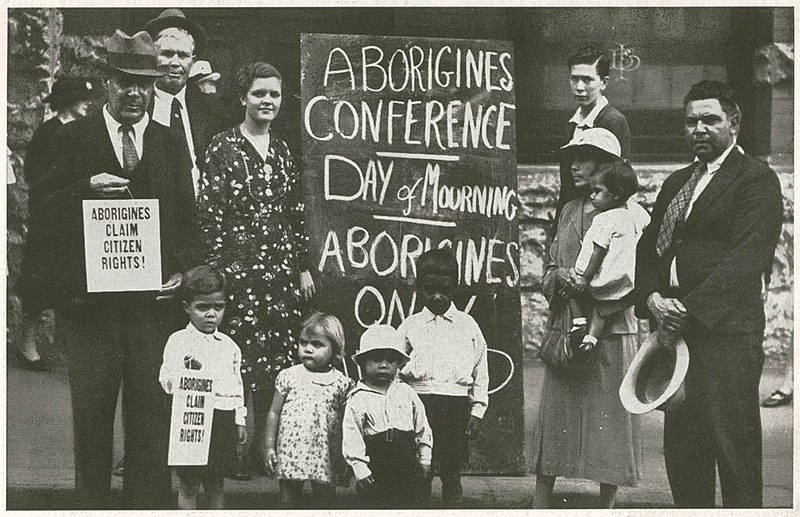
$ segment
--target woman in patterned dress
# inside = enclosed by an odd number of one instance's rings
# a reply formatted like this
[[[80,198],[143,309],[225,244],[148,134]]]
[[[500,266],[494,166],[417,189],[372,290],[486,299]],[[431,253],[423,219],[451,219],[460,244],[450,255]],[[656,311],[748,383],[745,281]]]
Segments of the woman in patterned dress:
[[[281,108],[282,79],[277,69],[266,63],[256,62],[242,68],[236,77],[240,100],[245,109],[245,118],[241,124],[216,135],[206,151],[204,178],[199,201],[200,216],[207,247],[207,263],[225,272],[229,287],[226,318],[221,329],[236,341],[242,352],[242,374],[245,385],[251,393],[255,427],[253,443],[261,447],[267,414],[273,395],[275,379],[280,371],[295,364],[297,333],[303,319],[299,300],[308,300],[314,295],[314,283],[308,267],[308,237],[305,232],[304,209],[300,173],[285,142],[274,135],[270,128]],[[262,451],[252,451],[255,458]]]

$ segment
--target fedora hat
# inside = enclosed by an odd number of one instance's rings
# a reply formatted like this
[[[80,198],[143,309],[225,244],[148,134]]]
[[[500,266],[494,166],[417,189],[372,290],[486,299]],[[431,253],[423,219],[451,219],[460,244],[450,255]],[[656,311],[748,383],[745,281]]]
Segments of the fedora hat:
[[[49,104],[67,106],[71,103],[79,101],[88,101],[92,99],[94,94],[92,84],[84,78],[78,77],[62,77],[56,80],[49,95],[44,98],[43,102]]]
[[[635,355],[624,377],[619,390],[620,400],[627,411],[634,414],[642,414],[657,409],[665,411],[678,407],[683,401],[685,397],[684,381],[689,367],[689,350],[683,338],[676,337],[673,345],[663,345],[659,343],[659,332],[654,332],[646,339]]]
[[[192,66],[189,73],[189,80],[198,82],[203,81],[216,81],[222,76],[217,72],[212,72],[211,66],[209,62],[205,60],[197,60]]]
[[[197,23],[187,18],[181,10],[176,8],[168,8],[163,11],[155,18],[150,20],[145,24],[144,29],[156,40],[160,31],[166,28],[173,27],[184,29],[194,38],[195,44],[195,54],[198,54],[198,49],[202,48],[205,44],[207,37],[205,30]]]
[[[613,158],[621,159],[621,146],[616,136],[609,130],[602,128],[590,128],[583,131],[568,143],[560,148],[563,153],[574,153],[579,150],[592,151],[609,156]]]
[[[371,326],[362,334],[358,352],[353,355],[353,360],[356,362],[367,353],[376,350],[391,350],[396,352],[403,357],[404,362],[410,359],[405,350],[405,344],[400,334],[394,328],[389,325],[380,324]]]
[[[157,70],[157,52],[150,36],[147,32],[142,31],[130,36],[118,29],[108,40],[106,47],[107,51],[106,62],[109,68],[128,74],[140,76],[157,77],[164,74]]]

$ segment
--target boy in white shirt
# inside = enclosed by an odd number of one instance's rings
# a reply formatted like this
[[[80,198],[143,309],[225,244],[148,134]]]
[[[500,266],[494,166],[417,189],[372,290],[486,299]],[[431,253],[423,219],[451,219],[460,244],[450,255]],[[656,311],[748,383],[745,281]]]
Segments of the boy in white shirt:
[[[468,438],[475,433],[488,406],[488,373],[486,343],[480,328],[472,317],[456,308],[452,299],[458,280],[458,266],[452,251],[445,249],[435,249],[422,254],[417,261],[417,291],[424,305],[423,310],[405,320],[398,329],[406,344],[411,358],[401,371],[401,378],[415,390],[424,404],[434,438],[433,463],[439,465],[439,472],[442,482],[442,501],[445,506],[454,506],[460,502],[462,495],[460,476],[461,467],[469,457]]]
[[[424,500],[420,500],[421,487],[430,477],[432,437],[422,402],[412,389],[397,378],[398,369],[408,360],[403,342],[396,330],[387,325],[374,325],[362,334],[359,351],[354,357],[361,371],[361,379],[348,397],[343,423],[342,453],[356,476],[356,487],[366,508],[412,508],[426,505]]]

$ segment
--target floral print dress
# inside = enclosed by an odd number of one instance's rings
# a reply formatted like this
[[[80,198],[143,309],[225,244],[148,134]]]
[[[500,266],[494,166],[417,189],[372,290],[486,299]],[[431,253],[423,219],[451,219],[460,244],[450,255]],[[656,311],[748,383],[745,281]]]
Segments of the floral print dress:
[[[221,331],[231,336],[242,350],[242,375],[246,387],[251,390],[270,389],[280,370],[293,366],[302,314],[299,305],[299,272],[307,268],[308,248],[300,175],[285,142],[272,134],[267,155],[264,160],[236,126],[216,135],[206,151],[204,176],[199,199],[200,218],[206,245],[207,263],[224,272],[227,282],[228,302]]]
[[[349,480],[349,469],[342,455],[342,421],[347,395],[354,385],[353,381],[335,368],[328,372],[321,373],[308,370],[304,365],[300,364],[283,371],[278,376],[275,387],[285,398],[280,417],[276,447],[278,458],[277,475],[279,479],[298,480],[310,480],[335,485],[345,485]]]

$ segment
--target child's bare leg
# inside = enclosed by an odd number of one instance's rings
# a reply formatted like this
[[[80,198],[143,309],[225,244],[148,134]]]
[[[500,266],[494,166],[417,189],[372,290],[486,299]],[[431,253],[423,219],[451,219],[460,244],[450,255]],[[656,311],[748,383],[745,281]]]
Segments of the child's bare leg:
[[[197,509],[197,500],[201,485],[201,480],[179,476],[179,482],[178,505],[180,510],[193,510]]]
[[[224,509],[225,505],[224,492],[224,480],[222,476],[214,475],[207,475],[203,481],[203,487],[206,495],[207,505],[209,510],[220,509]]]
[[[330,508],[335,496],[335,486],[323,483],[313,481],[311,482],[312,492],[312,498],[315,508]]]
[[[294,509],[299,507],[301,499],[304,481],[286,480],[279,480],[280,498],[281,507],[285,509]]]

